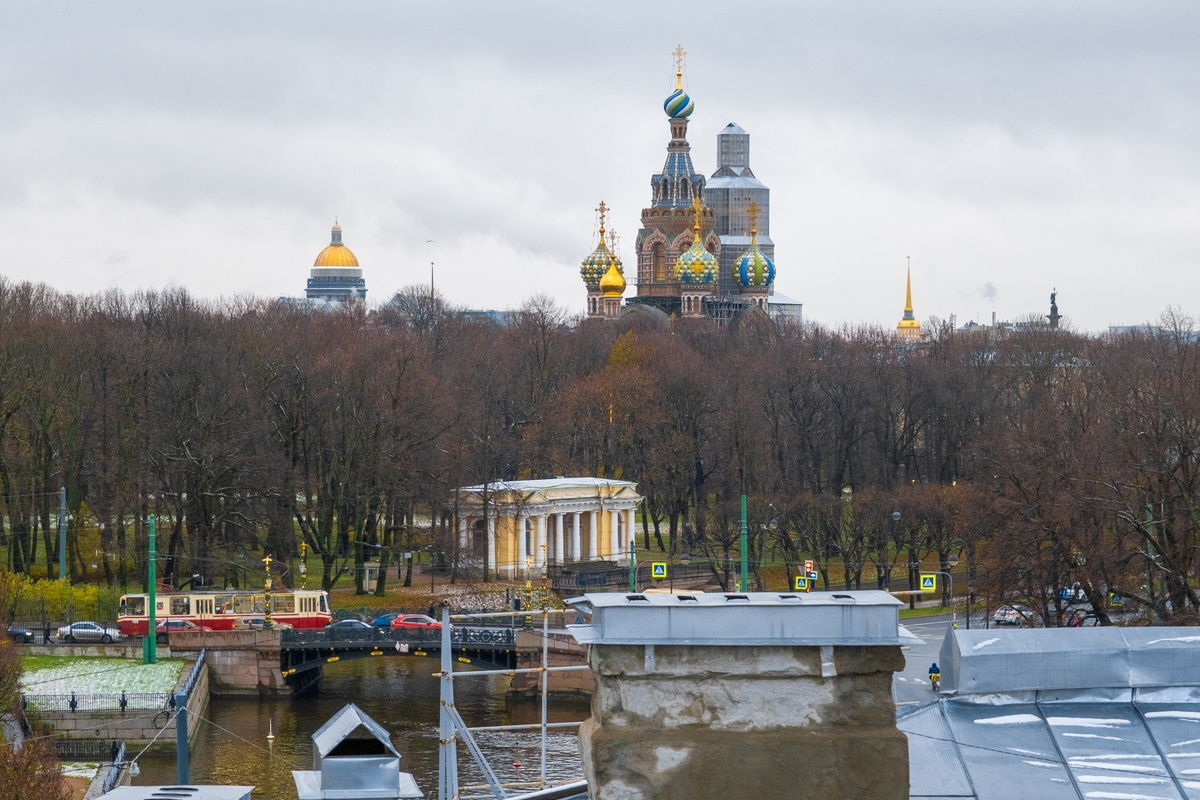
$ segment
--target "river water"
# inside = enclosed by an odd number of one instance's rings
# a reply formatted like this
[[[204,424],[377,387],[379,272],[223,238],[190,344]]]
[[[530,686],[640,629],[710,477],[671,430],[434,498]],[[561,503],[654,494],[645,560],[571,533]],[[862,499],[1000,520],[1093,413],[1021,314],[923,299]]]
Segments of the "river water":
[[[352,701],[390,733],[394,745],[401,755],[401,770],[412,773],[427,798],[437,795],[439,681],[431,674],[440,667],[437,659],[414,657],[387,657],[347,661],[326,667],[320,689],[295,698],[244,700],[213,699],[190,744],[191,782],[256,786],[254,800],[297,800],[291,769],[312,769],[312,734],[343,706]],[[469,726],[507,725],[540,722],[540,701],[506,699],[507,678],[500,676],[456,679],[454,701]],[[474,735],[502,782],[538,780],[540,769],[540,731],[482,732]],[[549,730],[547,777],[552,780],[578,779],[582,776],[577,737],[573,728]],[[145,753],[138,761],[141,773],[133,782],[138,785],[175,784],[174,750]],[[551,722],[582,721],[591,713],[586,701],[550,700],[548,716]],[[483,784],[483,779],[464,746],[459,744],[460,785]]]

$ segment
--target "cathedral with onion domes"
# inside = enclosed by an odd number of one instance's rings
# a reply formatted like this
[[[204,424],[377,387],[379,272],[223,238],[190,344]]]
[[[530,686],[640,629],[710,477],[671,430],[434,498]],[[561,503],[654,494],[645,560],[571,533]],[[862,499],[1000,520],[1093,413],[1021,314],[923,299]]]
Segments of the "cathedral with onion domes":
[[[662,104],[671,130],[663,170],[651,176],[651,204],[641,211],[641,226],[636,237],[636,294],[621,305],[626,284],[623,265],[617,253],[615,236],[606,224],[609,208],[600,203],[599,243],[581,265],[581,275],[587,288],[587,317],[595,319],[613,319],[634,310],[664,319],[671,317],[706,318],[723,324],[753,310],[773,318],[799,320],[801,304],[774,294],[774,245],[769,236],[769,189],[755,178],[749,167],[749,134],[732,122],[718,134],[718,168],[710,185],[693,165],[686,131],[696,105],[683,86],[683,51],[681,47],[675,50],[675,89]]]

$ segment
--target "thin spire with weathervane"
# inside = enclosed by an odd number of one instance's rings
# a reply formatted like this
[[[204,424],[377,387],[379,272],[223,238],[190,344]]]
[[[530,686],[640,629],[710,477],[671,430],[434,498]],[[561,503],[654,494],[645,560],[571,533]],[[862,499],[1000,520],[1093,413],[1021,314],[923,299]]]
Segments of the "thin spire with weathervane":
[[[911,256],[907,256],[906,301],[903,317],[897,326],[897,336],[903,338],[919,338],[921,335],[919,322],[915,318],[912,301],[911,280]]]

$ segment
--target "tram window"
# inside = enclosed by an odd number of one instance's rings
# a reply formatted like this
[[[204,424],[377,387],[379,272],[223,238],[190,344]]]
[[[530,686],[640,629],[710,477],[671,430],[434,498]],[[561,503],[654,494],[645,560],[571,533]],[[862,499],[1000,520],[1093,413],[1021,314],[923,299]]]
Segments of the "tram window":
[[[327,610],[326,601],[326,597],[323,593],[320,597],[320,612],[326,612]]]
[[[233,609],[235,613],[244,614],[254,613],[255,609],[253,601],[253,596],[249,595],[240,594],[234,596]]]
[[[293,613],[295,609],[294,602],[294,595],[290,594],[277,594],[272,596],[272,613]]]
[[[146,614],[146,598],[143,596],[128,596],[123,602],[123,610],[120,615],[131,616],[142,616]]]
[[[233,612],[233,595],[214,595],[215,609],[215,613],[220,614],[229,613]]]
[[[190,613],[190,598],[183,596],[172,596],[170,602],[170,613],[173,615],[186,615]]]

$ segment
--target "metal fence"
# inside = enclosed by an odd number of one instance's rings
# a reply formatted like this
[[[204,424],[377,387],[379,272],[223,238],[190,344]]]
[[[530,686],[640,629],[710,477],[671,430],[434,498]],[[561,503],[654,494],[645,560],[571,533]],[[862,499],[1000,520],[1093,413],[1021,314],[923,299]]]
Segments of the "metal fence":
[[[174,693],[162,692],[134,693],[101,694],[81,693],[59,694],[21,694],[21,702],[22,710],[28,712],[89,713],[135,710],[158,710],[170,708],[174,701]]]
[[[80,739],[56,739],[55,744],[57,755],[60,761],[67,762],[102,763],[119,763],[123,758],[124,743],[119,741]]]
[[[377,643],[390,645],[398,642],[423,643],[433,646],[440,646],[441,632],[435,629],[375,629],[344,632],[336,630],[318,629],[283,630],[280,643],[286,648],[299,646],[365,644]],[[458,626],[451,631],[451,640],[454,645],[469,646],[511,646],[515,644],[516,630],[506,627],[476,627]]]

